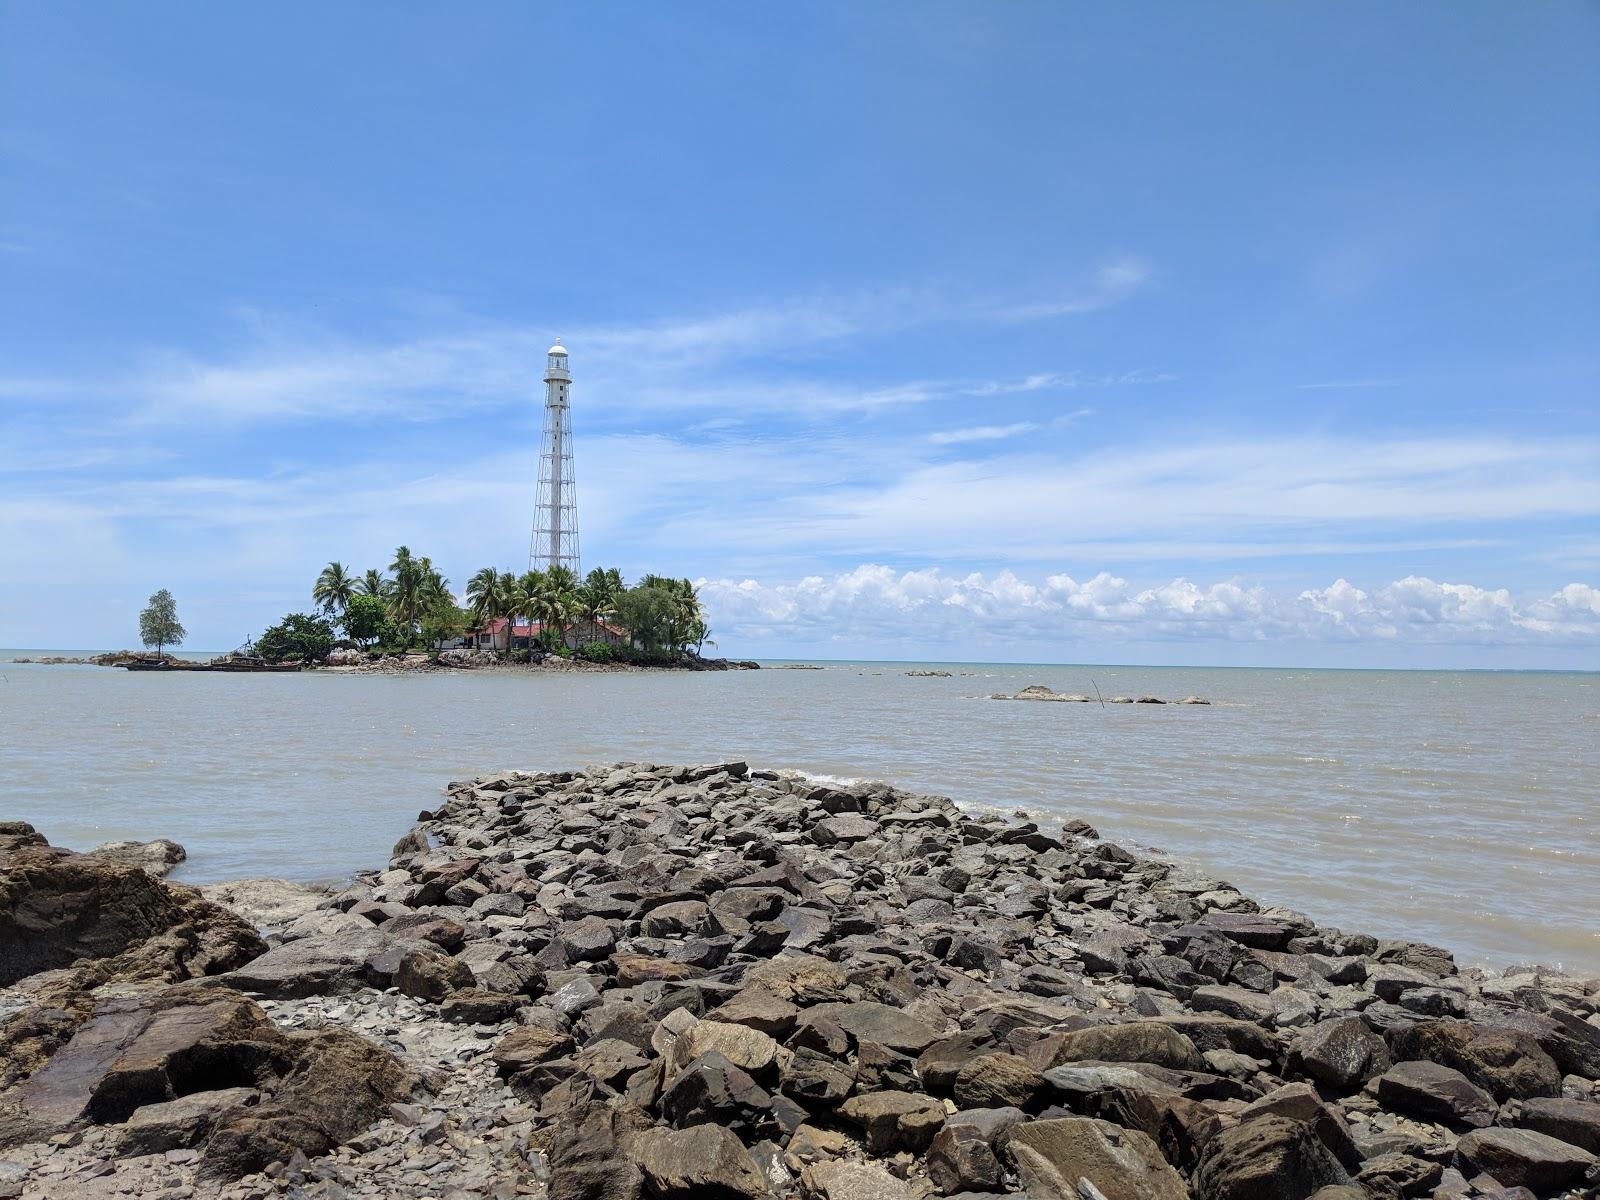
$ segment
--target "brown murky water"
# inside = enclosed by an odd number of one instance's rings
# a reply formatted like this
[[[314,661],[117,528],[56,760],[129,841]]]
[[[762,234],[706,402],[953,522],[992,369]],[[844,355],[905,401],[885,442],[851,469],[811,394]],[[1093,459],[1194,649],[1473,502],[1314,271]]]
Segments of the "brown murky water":
[[[950,667],[952,678],[908,678],[909,664],[716,674],[337,676],[165,676],[86,667],[0,666],[0,817],[32,820],[56,843],[81,847],[116,838],[175,837],[191,854],[179,877],[195,882],[256,875],[326,879],[385,862],[390,846],[448,779],[510,767],[551,768],[606,760],[699,761],[728,757],[834,776],[881,778],[977,804],[1085,817],[1111,837],[1162,850],[1232,881],[1266,902],[1286,903],[1343,928],[1424,938],[1452,947],[1464,963],[1544,962],[1600,973],[1600,676],[1586,674],[1361,672],[1162,668]],[[996,703],[982,697],[1039,681],[1065,691],[1212,697],[1211,708]]]

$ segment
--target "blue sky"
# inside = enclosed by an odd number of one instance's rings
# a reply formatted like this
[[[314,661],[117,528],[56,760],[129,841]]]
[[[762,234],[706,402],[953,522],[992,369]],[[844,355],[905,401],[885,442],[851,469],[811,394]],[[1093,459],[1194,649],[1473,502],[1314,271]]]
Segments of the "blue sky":
[[[544,347],[559,333],[571,351],[584,562],[699,578],[722,650],[736,655],[1600,668],[1600,92],[1593,86],[1600,8],[1582,3],[562,5],[139,5],[0,3],[0,546],[0,645],[98,647],[131,643],[146,594],[170,586],[197,648],[227,648],[293,608],[327,559],[378,566],[400,542],[431,555],[459,585],[481,565],[526,565]]]

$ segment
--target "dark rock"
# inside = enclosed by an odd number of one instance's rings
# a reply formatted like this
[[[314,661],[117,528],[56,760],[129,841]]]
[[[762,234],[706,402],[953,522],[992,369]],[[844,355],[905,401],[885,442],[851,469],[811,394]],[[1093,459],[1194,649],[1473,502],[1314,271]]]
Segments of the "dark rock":
[[[1483,1127],[1493,1123],[1498,1112],[1492,1097],[1473,1084],[1466,1076],[1452,1068],[1425,1061],[1400,1062],[1377,1079],[1376,1092],[1379,1103],[1392,1111],[1459,1127]]]
[[[926,1153],[926,1165],[929,1177],[944,1195],[966,1190],[986,1192],[999,1191],[1004,1181],[1004,1171],[993,1149],[977,1127],[969,1124],[953,1126],[947,1123],[935,1136]]]
[[[888,1005],[871,1001],[851,1003],[825,1003],[803,1010],[796,1021],[800,1025],[808,1025],[820,1021],[827,1021],[843,1029],[858,1042],[873,1042],[906,1053],[919,1053],[937,1039],[940,1031],[926,1022]]]
[[[1443,1168],[1439,1163],[1411,1155],[1399,1153],[1386,1153],[1369,1158],[1362,1164],[1356,1178],[1370,1193],[1377,1196],[1408,1198],[1430,1196],[1434,1188],[1442,1180]]]
[[[1387,1070],[1391,1063],[1385,1043],[1358,1018],[1348,1017],[1321,1022],[1301,1032],[1295,1040],[1290,1050],[1290,1065],[1324,1085],[1339,1091],[1351,1091],[1361,1086],[1368,1079]]]
[[[824,1107],[835,1106],[847,1096],[855,1081],[855,1073],[848,1064],[812,1049],[802,1047],[795,1050],[780,1070],[780,1088],[782,1093],[804,1103]]]
[[[1269,1025],[1276,1011],[1271,999],[1252,990],[1232,985],[1207,985],[1196,988],[1190,996],[1190,1005],[1197,1012],[1215,1012],[1234,1019]]]
[[[191,1093],[170,1101],[145,1105],[133,1111],[122,1128],[117,1141],[117,1153],[124,1156],[136,1156],[198,1146],[232,1110],[256,1102],[261,1094],[248,1086]]]
[[[773,1098],[745,1072],[721,1055],[713,1052],[691,1061],[683,1067],[659,1099],[661,1113],[672,1125],[682,1128],[708,1122],[722,1124],[735,1130],[754,1129],[766,1118]]]
[[[492,1024],[508,1020],[527,1002],[523,997],[472,987],[468,987],[450,993],[440,1004],[439,1012],[444,1021],[460,1024]]]
[[[1391,1052],[1396,1060],[1424,1059],[1454,1068],[1480,1087],[1491,1093],[1497,1100],[1561,1095],[1561,1073],[1554,1062],[1530,1035],[1512,1029],[1484,1026],[1468,1021],[1446,1020],[1425,1022],[1394,1031],[1389,1038]]]
[[[496,1045],[492,1057],[501,1076],[508,1077],[537,1064],[570,1054],[574,1048],[573,1040],[569,1035],[531,1026],[524,1026],[509,1033]]]
[[[929,1097],[896,1090],[865,1092],[844,1102],[837,1111],[846,1120],[863,1128],[867,1150],[880,1155],[903,1149],[918,1153],[926,1149],[945,1120],[946,1112],[942,1104]]]
[[[1535,1098],[1523,1102],[1515,1122],[1518,1126],[1542,1133],[1596,1154],[1600,1154],[1600,1103],[1558,1098]]]
[[[588,962],[597,961],[609,956],[615,944],[615,937],[609,923],[601,917],[590,916],[562,926],[558,936],[566,949],[569,962]]]
[[[1356,1170],[1362,1158],[1341,1115],[1323,1102],[1311,1085],[1303,1083],[1290,1083],[1277,1088],[1251,1103],[1239,1115],[1242,1122],[1264,1115],[1276,1115],[1299,1121],[1309,1126],[1347,1170]]]
[[[1214,929],[1224,936],[1243,945],[1258,949],[1271,950],[1282,950],[1297,932],[1295,927],[1273,918],[1254,913],[1212,911],[1201,917],[1199,924]]]
[[[422,944],[403,952],[393,973],[393,983],[401,993],[415,998],[437,1002],[442,1001],[456,990],[473,988],[476,981],[466,963],[429,944]]]
[[[929,1044],[920,1054],[916,1061],[916,1073],[926,1089],[939,1094],[947,1094],[953,1089],[956,1077],[962,1066],[978,1055],[994,1049],[994,1039],[987,1031],[960,1033],[941,1038]]]
[[[265,952],[266,946],[252,925],[191,889],[165,884],[139,868],[28,842],[22,834],[13,836],[26,844],[0,852],[0,988],[41,971],[69,966],[82,960],[110,960],[101,976],[174,982],[228,971]]]
[[[255,1106],[235,1109],[225,1116],[204,1146],[204,1170],[209,1175],[231,1178],[259,1171],[273,1161],[288,1161],[298,1154],[311,1158],[321,1156],[387,1114],[391,1105],[409,1099],[419,1086],[416,1076],[386,1051],[345,1029],[329,1028],[296,1041],[297,1054],[287,1073],[281,1078],[271,1096]]]
[[[1456,1167],[1470,1178],[1477,1173],[1489,1174],[1506,1187],[1524,1187],[1541,1196],[1583,1183],[1587,1173],[1600,1161],[1591,1152],[1530,1129],[1493,1128],[1476,1130],[1462,1137],[1456,1145]]]
[[[1181,1070],[1205,1071],[1206,1064],[1200,1052],[1192,1041],[1169,1025],[1158,1021],[1144,1021],[1093,1027],[1066,1033],[1055,1044],[1046,1068],[1079,1061],[1146,1062]]]
[[[953,1098],[960,1108],[1031,1107],[1046,1086],[1043,1075],[1024,1059],[1015,1055],[1003,1053],[985,1053],[970,1059],[959,1068],[953,1082]]]
[[[678,1130],[659,1128],[644,1130],[627,1135],[622,1142],[629,1158],[640,1171],[649,1194],[662,1200],[755,1200],[768,1195],[766,1184],[754,1161],[736,1136],[717,1125],[706,1124]]]
[[[1194,1179],[1197,1200],[1305,1200],[1324,1186],[1349,1184],[1349,1176],[1334,1155],[1307,1124],[1284,1117],[1269,1115],[1246,1121],[1220,1132],[1206,1147]]]
[[[1555,1008],[1545,1014],[1522,1009],[1496,1012],[1482,1022],[1487,1025],[1511,1029],[1531,1036],[1552,1059],[1563,1074],[1574,1075],[1587,1080],[1600,1080],[1600,1027],[1590,1023],[1575,1014]]]

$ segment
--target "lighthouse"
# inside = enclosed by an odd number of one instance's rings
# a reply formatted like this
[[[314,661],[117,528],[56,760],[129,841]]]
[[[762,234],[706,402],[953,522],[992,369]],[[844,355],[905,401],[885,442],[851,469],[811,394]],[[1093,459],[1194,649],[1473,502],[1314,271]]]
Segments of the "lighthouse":
[[[581,576],[569,395],[568,351],[558,341],[548,349],[544,380],[546,389],[536,504],[530,550],[530,569],[545,570],[558,565],[570,569],[575,576]]]

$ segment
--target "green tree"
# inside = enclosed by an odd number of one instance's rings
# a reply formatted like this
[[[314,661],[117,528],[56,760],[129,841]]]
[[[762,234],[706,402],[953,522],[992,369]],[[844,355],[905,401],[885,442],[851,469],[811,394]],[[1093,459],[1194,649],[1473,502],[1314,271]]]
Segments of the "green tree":
[[[256,650],[267,662],[280,662],[291,659],[296,659],[309,663],[325,661],[333,647],[334,632],[330,623],[323,618],[304,614],[288,614],[281,623],[266,630],[256,642]]]
[[[673,596],[664,588],[648,586],[642,583],[637,586],[626,590],[619,595],[616,605],[617,616],[628,632],[630,645],[653,655],[659,655],[670,647],[671,624],[675,603]]]
[[[340,625],[346,637],[360,645],[365,646],[385,640],[393,640],[397,631],[389,620],[387,606],[382,597],[362,593],[352,596],[340,617]]]
[[[674,578],[650,574],[641,578],[639,587],[659,593],[664,599],[665,622],[659,634],[661,642],[674,654],[682,654],[691,643],[701,648],[710,633],[696,589],[688,578]]]
[[[150,596],[148,602],[139,619],[141,640],[145,647],[155,646],[159,658],[165,645],[181,645],[187,632],[178,620],[174,599],[168,590],[162,589]]]
[[[432,605],[421,618],[420,627],[423,638],[437,650],[443,642],[460,637],[466,632],[469,614],[447,598]]]
[[[355,589],[359,594],[376,597],[382,597],[387,593],[389,582],[381,570],[369,568],[355,585]]]
[[[312,599],[327,613],[342,612],[357,593],[357,582],[339,561],[331,561],[321,572],[312,590]]]

